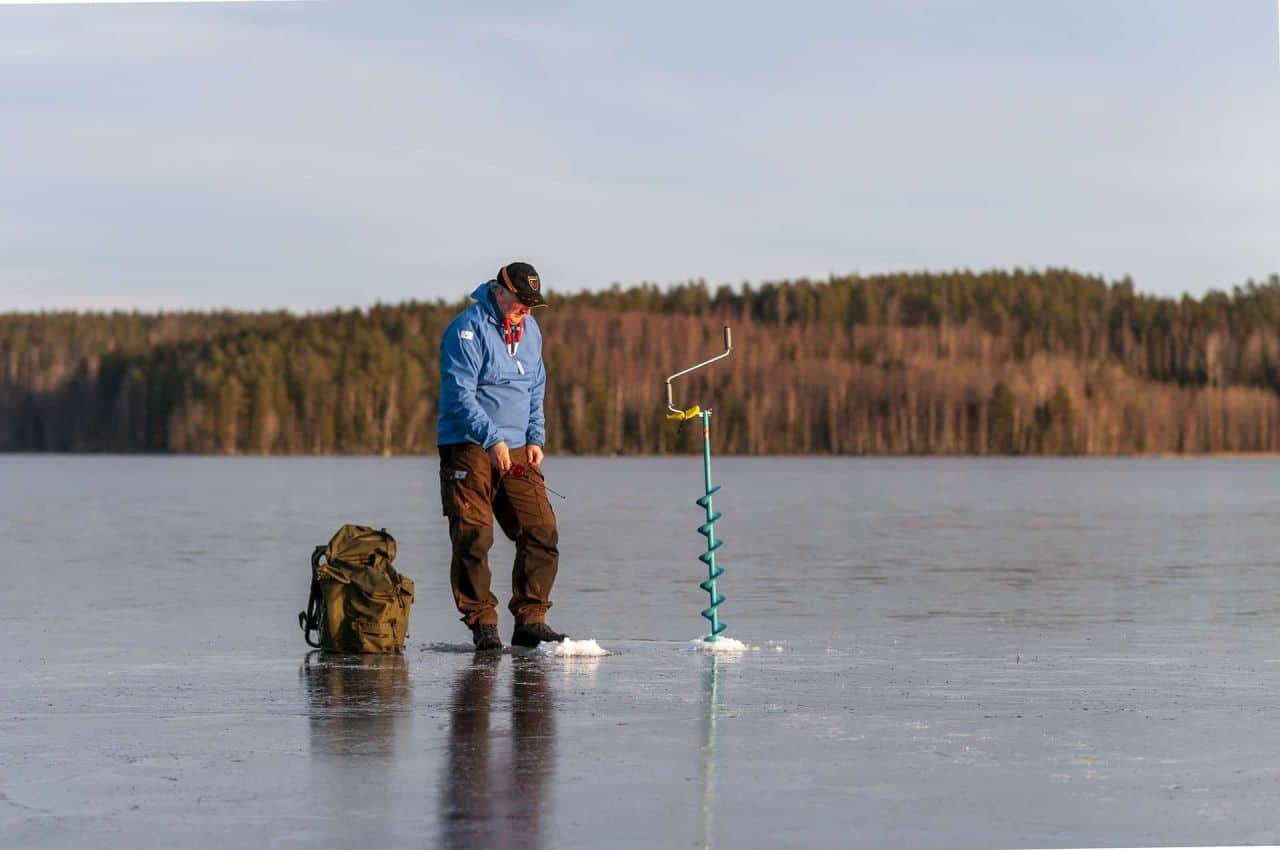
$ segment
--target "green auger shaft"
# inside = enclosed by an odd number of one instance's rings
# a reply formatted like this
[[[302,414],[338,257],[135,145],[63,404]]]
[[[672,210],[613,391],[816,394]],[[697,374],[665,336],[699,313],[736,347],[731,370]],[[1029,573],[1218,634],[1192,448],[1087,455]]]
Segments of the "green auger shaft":
[[[704,639],[709,642],[715,642],[718,635],[726,629],[726,624],[720,621],[717,609],[727,598],[717,592],[716,580],[725,572],[716,562],[716,551],[725,541],[715,538],[714,523],[723,515],[713,510],[712,497],[721,487],[712,485],[711,475],[710,424],[711,410],[702,410],[699,415],[702,421],[705,494],[695,502],[706,511],[706,522],[696,530],[707,539],[707,551],[698,558],[708,566],[708,578],[700,584],[701,588],[709,593],[710,605],[700,613],[711,622],[711,631]]]

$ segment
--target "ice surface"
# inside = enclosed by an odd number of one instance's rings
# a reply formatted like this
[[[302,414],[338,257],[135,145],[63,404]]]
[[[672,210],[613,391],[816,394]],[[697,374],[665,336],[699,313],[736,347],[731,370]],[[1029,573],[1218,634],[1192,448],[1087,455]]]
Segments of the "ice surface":
[[[475,652],[475,647],[473,642],[459,642],[438,641],[420,646],[421,651],[461,654],[470,654]]]
[[[686,637],[705,629],[696,497],[704,488],[697,458],[553,458],[556,479],[594,497],[557,502],[563,557],[550,621],[569,634],[590,635],[614,656],[558,659],[527,653],[474,653],[449,596],[448,547],[430,460],[0,456],[0,572],[0,849],[269,848],[585,848],[1040,847],[1276,844],[1280,598],[1280,459],[983,460],[717,459],[726,633],[761,637],[762,652],[691,652]],[[295,617],[307,598],[309,551],[348,519],[389,527],[400,545],[396,566],[417,580],[410,647],[403,657],[326,656],[306,650]],[[512,550],[499,533],[492,558],[496,592],[504,595]],[[500,608],[504,641],[512,619]]]
[[[533,649],[511,646],[506,647],[504,651],[508,654],[542,657],[602,657],[613,654],[600,646],[595,639],[567,640],[557,643],[544,643]],[[474,643],[438,641],[419,646],[420,651],[453,654],[475,654]]]

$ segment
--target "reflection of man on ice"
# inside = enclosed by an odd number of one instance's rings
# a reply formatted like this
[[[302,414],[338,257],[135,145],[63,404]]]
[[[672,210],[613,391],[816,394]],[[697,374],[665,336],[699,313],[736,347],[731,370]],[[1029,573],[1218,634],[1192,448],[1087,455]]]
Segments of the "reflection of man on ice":
[[[453,320],[443,334],[440,356],[441,383],[437,440],[440,456],[441,499],[452,542],[451,581],[456,606],[472,632],[476,650],[495,650],[503,647],[498,631],[497,598],[491,593],[488,553],[493,541],[494,517],[516,547],[509,608],[516,620],[511,643],[527,647],[567,637],[552,630],[544,621],[558,567],[558,532],[541,473],[545,435],[543,404],[546,377],[541,355],[542,337],[531,311],[545,305],[537,272],[527,263],[515,262],[501,268],[496,278],[481,285],[471,295],[475,302]]]
[[[547,811],[547,789],[553,785],[556,771],[556,733],[554,693],[547,681],[544,666],[535,659],[516,660],[511,667],[509,746],[499,746],[504,736],[496,733],[493,714],[494,689],[501,659],[497,653],[482,653],[457,674],[449,710],[448,754],[441,785],[442,797],[439,810],[442,848],[519,848],[535,850],[544,846],[544,815]]]

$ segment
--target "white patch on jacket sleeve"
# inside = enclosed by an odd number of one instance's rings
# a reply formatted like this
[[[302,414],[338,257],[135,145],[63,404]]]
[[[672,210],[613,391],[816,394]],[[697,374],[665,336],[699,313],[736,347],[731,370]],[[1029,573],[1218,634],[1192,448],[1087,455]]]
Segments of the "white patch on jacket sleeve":
[[[460,338],[464,340],[471,340],[475,337],[473,331],[469,330],[461,330],[459,334]]]
[[[467,470],[454,470],[453,475],[454,480],[462,480],[466,479],[468,474]]]

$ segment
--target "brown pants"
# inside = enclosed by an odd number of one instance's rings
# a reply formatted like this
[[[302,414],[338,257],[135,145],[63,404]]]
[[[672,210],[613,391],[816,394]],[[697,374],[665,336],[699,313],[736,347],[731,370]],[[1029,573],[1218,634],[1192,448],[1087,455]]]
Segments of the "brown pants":
[[[558,569],[558,535],[555,516],[549,503],[540,470],[528,463],[525,447],[511,450],[511,464],[524,467],[524,476],[502,475],[491,463],[487,453],[480,445],[468,444],[439,445],[441,498],[444,516],[448,517],[452,551],[450,578],[455,602],[465,624],[497,624],[497,599],[490,590],[491,576],[487,556],[493,542],[493,521],[495,516],[505,535],[515,543],[516,551],[512,574],[512,596],[508,607],[519,623],[542,622],[552,604],[549,597]]]

